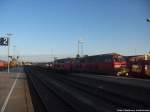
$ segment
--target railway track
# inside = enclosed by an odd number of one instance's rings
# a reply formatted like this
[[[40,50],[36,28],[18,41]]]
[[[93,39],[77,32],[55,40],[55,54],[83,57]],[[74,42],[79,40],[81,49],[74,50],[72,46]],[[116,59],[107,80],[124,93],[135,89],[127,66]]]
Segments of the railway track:
[[[60,98],[44,83],[43,84],[43,80],[39,79],[38,74],[32,73],[34,72],[30,70],[32,69],[26,68],[25,67],[25,71],[27,75],[28,80],[31,93],[33,103],[35,111],[36,112],[50,112],[48,111],[57,112],[76,112],[72,109],[73,108],[67,105],[69,104],[67,104]]]
[[[53,109],[53,112],[84,112],[82,111],[89,112],[111,112],[116,111],[120,109],[130,109],[134,110],[143,109],[150,109],[150,102],[149,100],[150,90],[149,88],[137,87],[134,85],[128,85],[122,81],[124,83],[120,83],[120,81],[116,80],[116,81],[108,79],[102,78],[103,79],[96,77],[98,76],[91,76],[72,74],[62,74],[51,72],[48,71],[40,68],[33,67],[31,68],[26,68],[25,72],[26,71],[30,71],[28,77],[31,86],[32,84],[33,86],[36,91],[38,95],[40,100],[39,102],[44,102],[42,103],[43,107],[43,111],[49,111]],[[60,110],[54,109],[57,107],[65,107],[65,110],[64,108]],[[54,102],[59,102],[59,105],[54,104],[53,106],[50,104]],[[51,100],[52,94],[53,92],[53,100]],[[138,90],[140,89],[141,91]]]

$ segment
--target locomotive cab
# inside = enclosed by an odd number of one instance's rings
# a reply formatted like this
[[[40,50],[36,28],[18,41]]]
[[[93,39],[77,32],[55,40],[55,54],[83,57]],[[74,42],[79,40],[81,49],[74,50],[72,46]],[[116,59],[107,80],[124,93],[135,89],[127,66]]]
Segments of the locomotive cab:
[[[123,56],[119,55],[113,57],[113,61],[114,65],[113,63],[114,66],[115,74],[118,76],[122,75],[125,76],[123,75],[128,76],[128,73],[127,64]]]

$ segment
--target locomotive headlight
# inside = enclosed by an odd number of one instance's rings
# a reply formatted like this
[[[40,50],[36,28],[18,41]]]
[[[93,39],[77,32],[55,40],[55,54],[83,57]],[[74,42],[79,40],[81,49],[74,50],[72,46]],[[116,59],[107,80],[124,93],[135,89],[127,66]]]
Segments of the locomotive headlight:
[[[122,67],[120,66],[122,65],[116,65],[113,67],[118,68]]]

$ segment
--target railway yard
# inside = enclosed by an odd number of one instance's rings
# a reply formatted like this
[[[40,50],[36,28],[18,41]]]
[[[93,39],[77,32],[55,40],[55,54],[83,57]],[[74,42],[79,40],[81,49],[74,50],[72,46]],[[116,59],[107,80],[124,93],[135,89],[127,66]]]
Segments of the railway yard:
[[[104,74],[99,75],[90,73],[70,73],[54,71],[47,68],[33,65],[29,65],[27,66],[11,68],[11,73],[7,75],[7,72],[1,72],[0,79],[0,104],[1,112],[34,112],[32,111],[39,112],[104,112],[127,111],[150,111],[150,96],[149,98],[150,92],[150,80],[148,79],[135,78],[120,76],[108,76]]]
[[[118,111],[149,111],[150,105],[149,97],[150,91],[150,86],[149,88],[150,80],[132,78],[128,78],[100,75],[102,76],[89,74],[89,75],[81,73],[70,73],[72,74],[59,73],[53,72],[46,69],[34,67],[25,67],[25,71],[27,75],[29,83],[30,89],[35,91],[30,92],[32,93],[34,97],[33,99],[40,99],[37,101],[38,100],[33,100],[34,106],[36,109],[40,109],[45,111],[62,112],[108,112],[113,111],[111,112]]]
[[[69,0],[0,0],[0,9],[1,13],[0,24],[1,25],[0,30],[0,112],[150,112],[150,30],[150,0]]]
[[[26,63],[20,64],[15,60],[10,63],[10,73],[7,73],[7,67],[8,63],[4,61],[1,61],[0,86],[0,102],[1,112],[40,112],[107,112],[124,111],[122,112],[131,111],[150,111],[150,79],[150,74],[149,57],[144,55],[136,56],[125,57],[119,54],[115,53],[110,53],[108,54],[96,55],[84,57],[76,58],[70,58],[58,59],[52,62],[40,63]]]

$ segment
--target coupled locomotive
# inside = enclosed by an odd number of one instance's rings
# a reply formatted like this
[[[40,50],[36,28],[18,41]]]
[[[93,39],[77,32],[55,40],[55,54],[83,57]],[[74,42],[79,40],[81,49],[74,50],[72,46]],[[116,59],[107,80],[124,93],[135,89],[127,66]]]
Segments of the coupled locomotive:
[[[116,74],[117,76],[122,75],[126,75],[127,77],[128,73],[127,64],[123,56],[119,54],[115,53],[111,53],[107,54],[103,54],[99,55],[87,56],[79,58],[72,58],[58,59],[53,62],[54,63],[49,63],[49,67],[54,70],[60,71],[73,72],[81,72],[98,73],[110,74],[112,75]]]
[[[148,55],[137,55],[133,56],[127,56],[125,57],[127,62],[127,66],[129,70],[129,74],[132,76],[143,77],[150,77],[150,56]]]

